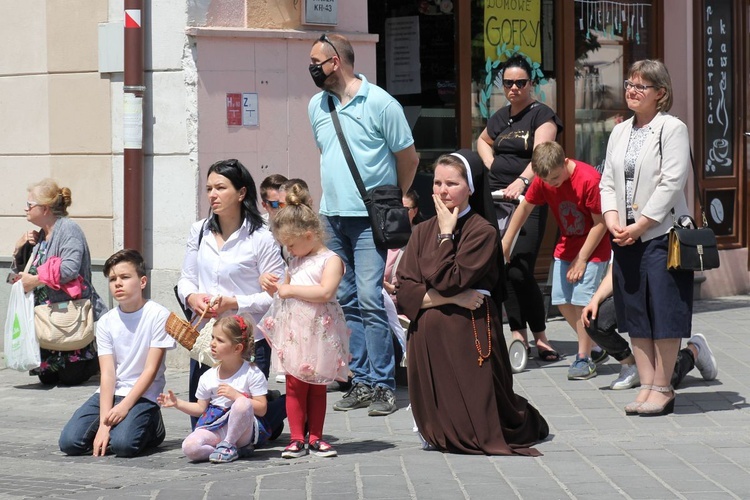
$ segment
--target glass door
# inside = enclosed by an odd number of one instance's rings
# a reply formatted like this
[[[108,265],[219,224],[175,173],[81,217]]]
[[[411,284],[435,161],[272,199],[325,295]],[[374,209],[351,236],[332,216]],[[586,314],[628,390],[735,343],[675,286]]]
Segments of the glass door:
[[[456,0],[368,0],[369,33],[377,33],[380,37],[376,47],[377,84],[397,99],[402,106],[411,127],[420,161],[419,168],[413,186],[420,196],[419,209],[426,216],[434,215],[434,206],[431,199],[432,187],[432,164],[442,154],[459,149],[456,113],[457,89],[455,56],[456,48]]]
[[[519,9],[515,3],[478,0],[472,2],[471,13],[471,94],[472,98],[471,121],[473,143],[485,128],[488,117],[507,104],[500,83],[499,74],[501,64],[516,53],[527,56],[532,62],[538,84],[535,88],[535,98],[557,111],[554,49],[554,4],[552,0],[534,0],[524,3],[527,8]]]

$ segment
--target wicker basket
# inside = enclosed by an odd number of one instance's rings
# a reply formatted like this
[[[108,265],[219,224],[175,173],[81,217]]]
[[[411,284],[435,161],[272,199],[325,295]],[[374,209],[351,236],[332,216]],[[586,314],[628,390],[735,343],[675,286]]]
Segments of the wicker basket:
[[[218,295],[211,298],[208,305],[197,320],[188,321],[182,318],[173,312],[171,312],[167,320],[165,328],[168,334],[189,351],[191,358],[195,359],[205,364],[213,364],[213,359],[210,355],[211,329],[214,321],[210,321],[202,330],[208,332],[201,337],[201,332],[195,327],[201,323],[207,311],[214,306],[221,296]],[[198,348],[194,349],[195,345],[198,340]]]
[[[181,318],[173,312],[171,312],[166,323],[166,332],[173,337],[177,342],[188,350],[192,349],[199,334],[193,323]],[[200,318],[196,324],[199,324],[203,317],[201,315]]]

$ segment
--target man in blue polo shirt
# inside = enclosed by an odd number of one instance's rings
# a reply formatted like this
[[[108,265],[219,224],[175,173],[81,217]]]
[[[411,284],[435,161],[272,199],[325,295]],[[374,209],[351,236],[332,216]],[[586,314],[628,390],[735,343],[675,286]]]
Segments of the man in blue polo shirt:
[[[369,416],[387,415],[395,411],[395,362],[392,340],[381,291],[385,265],[386,252],[375,247],[366,209],[343,154],[330,114],[327,96],[332,95],[343,132],[366,189],[388,184],[398,185],[404,193],[411,187],[418,161],[412,134],[400,104],[385,91],[354,72],[354,52],[348,40],[339,34],[322,35],[312,46],[310,73],[316,85],[323,90],[310,100],[308,111],[316,142],[321,152],[322,197],[319,209],[330,238],[327,246],[342,258],[346,267],[337,297],[344,311],[351,334],[350,340],[352,387],[332,408],[341,411],[367,407]]]

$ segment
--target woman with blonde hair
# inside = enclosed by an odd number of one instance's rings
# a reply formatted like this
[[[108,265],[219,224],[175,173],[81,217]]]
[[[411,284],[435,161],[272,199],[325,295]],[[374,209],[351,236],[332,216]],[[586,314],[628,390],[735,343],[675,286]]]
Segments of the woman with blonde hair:
[[[29,186],[25,211],[27,220],[41,229],[26,231],[16,243],[13,255],[12,271],[17,272],[26,292],[34,291],[34,305],[64,302],[75,299],[91,299],[95,322],[108,309],[96,292],[91,281],[91,257],[85,236],[79,225],[69,219],[67,209],[72,204],[71,190],[66,187],[60,188],[53,179],[45,179]],[[90,344],[80,349],[65,351],[41,349],[42,366],[31,371],[30,375],[37,375],[43,384],[53,385],[59,382],[65,385],[77,385],[86,381],[98,371],[95,338]],[[18,272],[24,269],[31,258],[28,272]]]

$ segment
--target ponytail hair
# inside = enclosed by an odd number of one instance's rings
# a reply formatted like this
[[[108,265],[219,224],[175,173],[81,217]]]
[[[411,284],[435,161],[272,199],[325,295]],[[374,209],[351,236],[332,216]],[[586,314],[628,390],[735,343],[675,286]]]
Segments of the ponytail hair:
[[[47,206],[54,215],[58,217],[68,216],[67,208],[72,204],[72,197],[71,190],[66,187],[60,188],[55,180],[49,178],[45,178],[37,183],[33,184],[28,187],[28,191],[32,193],[39,205]]]
[[[287,188],[285,200],[286,206],[278,211],[274,218],[274,223],[272,229],[275,237],[278,239],[279,235],[286,236],[298,237],[309,231],[323,240],[325,237],[325,232],[319,217],[314,211],[312,207],[312,199],[308,189],[304,188],[300,183],[295,183]]]

